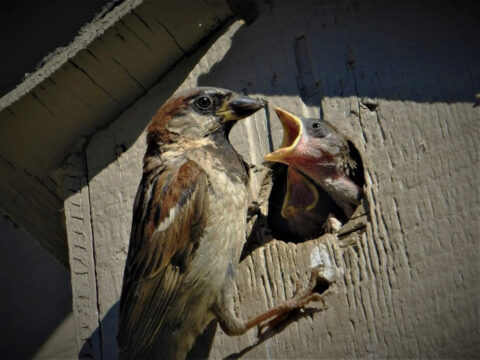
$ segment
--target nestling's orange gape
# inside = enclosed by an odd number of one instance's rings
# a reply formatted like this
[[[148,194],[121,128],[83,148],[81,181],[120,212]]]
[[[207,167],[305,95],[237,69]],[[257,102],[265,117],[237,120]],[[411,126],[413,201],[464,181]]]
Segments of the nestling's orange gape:
[[[135,200],[131,236],[120,303],[119,326],[117,337],[121,359],[184,359],[197,337],[215,316],[228,335],[238,335],[272,318],[274,322],[278,317],[311,301],[321,299],[319,294],[313,293],[315,274],[305,290],[297,292],[293,298],[247,321],[240,320],[233,312],[233,295],[235,274],[245,239],[247,205],[248,167],[228,141],[228,134],[235,122],[252,114],[264,106],[263,102],[222,89],[212,88],[195,88],[169,99],[158,111],[147,128],[147,149],[144,159],[143,175]]]
[[[363,194],[363,190],[350,177],[357,165],[350,155],[350,150],[347,140],[342,136],[330,125],[319,119],[309,119],[298,116],[279,108],[275,108],[276,113],[283,126],[283,140],[280,148],[269,154],[265,155],[265,160],[282,163],[288,165],[286,188],[286,194],[282,204],[281,216],[287,220],[289,232],[304,239],[311,239],[319,236],[321,230],[332,231],[338,231],[342,223],[335,217],[339,215],[342,220],[351,217],[355,209],[359,204]]]

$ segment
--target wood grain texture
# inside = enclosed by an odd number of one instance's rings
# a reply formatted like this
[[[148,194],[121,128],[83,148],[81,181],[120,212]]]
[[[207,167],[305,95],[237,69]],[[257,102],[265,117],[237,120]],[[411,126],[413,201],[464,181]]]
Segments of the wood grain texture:
[[[61,198],[45,183],[23,169],[18,168],[5,158],[0,155],[0,171],[1,177],[0,196],[2,199],[2,208],[5,214],[15,214],[15,221],[19,224],[21,224],[23,229],[50,254],[54,256],[63,266],[68,267],[68,255],[65,229],[62,223],[61,213],[63,205]],[[45,219],[44,214],[55,214],[53,218]],[[17,211],[22,208],[21,212]]]
[[[298,317],[280,332],[258,340],[254,330],[240,337],[229,338],[218,329],[211,343],[210,358],[366,358],[428,358],[475,357],[479,352],[479,327],[480,273],[477,265],[479,201],[478,197],[479,107],[474,107],[474,96],[480,85],[478,38],[472,36],[480,25],[474,14],[479,6],[470,1],[461,6],[444,1],[433,6],[426,2],[406,2],[306,1],[279,1],[260,3],[258,19],[249,26],[236,22],[217,39],[180,63],[113,123],[95,135],[86,149],[95,258],[96,286],[104,359],[114,355],[115,305],[118,300],[129,234],[133,200],[140,177],[141,160],[145,146],[142,132],[155,110],[176,90],[198,85],[221,86],[264,98],[270,103],[307,117],[318,117],[320,113],[354,143],[362,157],[365,170],[365,215],[358,217],[363,225],[349,234],[332,235],[298,245],[273,240],[244,259],[237,283],[236,307],[245,319],[292,295],[293,278],[305,279],[316,253],[327,254],[337,277],[325,296],[328,309]],[[237,125],[231,135],[231,141],[247,161],[258,166],[252,194],[257,194],[263,174],[261,156],[281,142],[282,128],[270,110]]]
[[[80,358],[101,358],[101,341],[99,334],[94,331],[99,327],[98,308],[97,279],[95,265],[94,239],[92,232],[92,220],[90,210],[90,204],[91,194],[87,182],[84,155],[79,151],[69,156],[66,163],[65,190],[67,198],[65,205],[66,228],[69,241],[69,257],[72,286],[72,301],[76,343]]]

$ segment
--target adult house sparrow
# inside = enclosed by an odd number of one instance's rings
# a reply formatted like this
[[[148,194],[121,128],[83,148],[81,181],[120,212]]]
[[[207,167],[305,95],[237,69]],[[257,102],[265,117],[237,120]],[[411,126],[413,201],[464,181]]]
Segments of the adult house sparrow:
[[[350,151],[347,141],[328,124],[321,120],[298,117],[280,108],[275,108],[276,113],[283,126],[283,140],[280,148],[265,156],[265,160],[282,163],[289,166],[287,182],[287,191],[282,208],[282,216],[288,218],[302,213],[310,214],[319,202],[329,200],[324,196],[319,196],[318,189],[311,185],[310,179],[320,187],[343,211],[348,218],[353,214],[354,206],[358,205],[363,195],[362,189],[349,178],[349,172],[356,168],[356,163],[350,156]]]
[[[210,321],[216,318],[227,335],[238,335],[268,320],[273,321],[287,312],[303,306],[311,300],[321,300],[320,295],[313,292],[315,281],[311,280],[308,287],[300,291],[291,299],[247,321],[243,321],[234,314],[233,297],[235,274],[245,240],[247,205],[248,167],[228,141],[228,134],[235,122],[252,114],[264,106],[263,102],[219,88],[196,88],[170,98],[155,114],[147,129],[147,150],[144,158],[143,175],[135,200],[131,236],[120,302],[118,340],[120,359],[184,359],[196,338]]]

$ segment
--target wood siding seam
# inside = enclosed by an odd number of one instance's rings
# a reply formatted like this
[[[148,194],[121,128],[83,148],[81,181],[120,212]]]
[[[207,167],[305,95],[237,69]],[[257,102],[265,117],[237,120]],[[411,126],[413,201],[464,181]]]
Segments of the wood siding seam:
[[[89,193],[86,173],[82,152],[72,154],[66,161],[66,172],[64,189],[66,190],[65,211],[67,230],[69,241],[69,251],[73,298],[74,318],[76,326],[76,337],[77,349],[80,358],[92,358],[101,359],[101,338],[95,330],[100,326],[96,281],[95,258],[91,220]]]

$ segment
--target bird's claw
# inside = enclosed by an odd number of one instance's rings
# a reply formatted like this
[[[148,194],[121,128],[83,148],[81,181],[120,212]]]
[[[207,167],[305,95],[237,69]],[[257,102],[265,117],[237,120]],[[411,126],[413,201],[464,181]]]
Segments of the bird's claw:
[[[301,308],[307,304],[312,301],[322,301],[323,307],[327,307],[323,297],[318,293],[315,292],[315,287],[317,282],[317,278],[320,272],[320,270],[323,266],[321,265],[311,269],[309,281],[307,285],[303,290],[303,285],[298,279],[296,282],[296,290],[294,296],[288,301],[297,301],[298,303],[297,308]]]
[[[306,305],[312,301],[321,301],[324,309],[327,309],[324,298],[319,293],[315,292],[315,288],[320,270],[323,266],[318,266],[312,269],[311,269],[309,282],[305,288],[301,281],[297,279],[295,282],[295,292],[293,297],[278,306],[283,310],[279,314],[269,321],[263,324],[258,324],[258,338],[263,334],[263,329],[267,328],[273,329],[280,323],[284,321],[293,310],[301,309]]]

